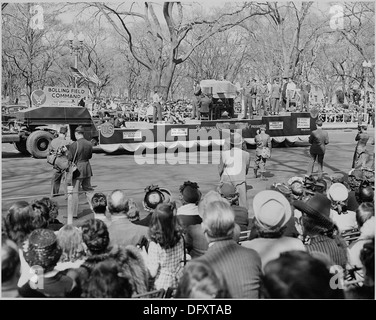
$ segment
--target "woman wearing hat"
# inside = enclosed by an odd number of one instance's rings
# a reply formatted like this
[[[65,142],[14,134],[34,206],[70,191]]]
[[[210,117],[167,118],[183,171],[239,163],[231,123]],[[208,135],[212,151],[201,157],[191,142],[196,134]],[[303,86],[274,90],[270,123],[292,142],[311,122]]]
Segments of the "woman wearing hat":
[[[80,292],[74,281],[69,277],[55,269],[55,267],[61,256],[62,251],[58,244],[57,238],[53,230],[46,229],[35,229],[30,235],[26,244],[23,249],[24,257],[31,269],[30,269],[35,275],[23,286],[19,290],[21,297],[53,297],[57,298],[70,297],[79,297]]]
[[[293,205],[297,210],[294,211],[296,226],[302,237],[308,252],[325,254],[331,265],[337,265],[345,268],[347,261],[347,244],[341,236],[338,228],[330,217],[331,201],[324,195],[318,193],[306,201],[299,200],[294,202]]]
[[[182,205],[177,210],[177,219],[185,230],[189,225],[199,224],[203,221],[199,215],[198,204],[201,198],[201,193],[199,190],[199,186],[194,182],[187,181],[179,187],[180,193],[180,200],[182,201]]]

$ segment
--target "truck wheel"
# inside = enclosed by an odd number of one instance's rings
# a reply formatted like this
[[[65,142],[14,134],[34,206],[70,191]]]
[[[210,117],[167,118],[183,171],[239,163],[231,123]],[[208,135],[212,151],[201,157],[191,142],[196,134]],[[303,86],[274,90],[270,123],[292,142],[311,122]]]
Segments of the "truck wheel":
[[[31,154],[27,151],[26,144],[26,140],[20,140],[22,141],[14,142],[14,145],[15,149],[24,155],[30,156],[29,155]]]
[[[26,143],[27,151],[35,158],[46,158],[48,154],[48,149],[51,142],[53,138],[52,134],[46,131],[38,130],[39,131],[32,132],[28,138],[27,139]]]

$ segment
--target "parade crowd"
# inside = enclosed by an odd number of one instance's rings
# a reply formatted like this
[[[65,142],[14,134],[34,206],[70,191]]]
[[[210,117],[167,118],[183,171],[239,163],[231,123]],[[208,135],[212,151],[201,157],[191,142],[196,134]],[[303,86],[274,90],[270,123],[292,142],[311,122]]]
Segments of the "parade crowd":
[[[267,161],[273,154],[270,137],[262,127],[256,135],[256,156],[252,164],[242,136],[234,132],[224,147],[218,167],[219,185],[203,195],[197,182],[187,180],[181,182],[179,189],[173,192],[159,185],[146,185],[141,208],[124,191],[116,188],[107,194],[93,191],[91,184],[90,147],[83,142],[82,128],[78,127],[75,132],[77,141],[67,147],[69,159],[77,157],[80,175],[72,178],[72,187],[92,194],[88,199],[94,217],[77,226],[60,223],[57,203],[52,198],[60,189],[53,184],[51,196],[31,201],[18,201],[12,205],[2,222],[2,298],[158,298],[211,299],[215,298],[250,299],[374,299],[374,238],[375,234],[374,209],[374,156],[368,155],[365,147],[369,140],[374,145],[367,132],[367,125],[360,126],[355,140],[357,144],[349,174],[337,174],[325,179],[322,170],[325,147],[330,142],[328,135],[322,128],[322,120],[317,120],[317,128],[310,135],[310,161],[305,175],[274,183],[268,188],[257,193],[251,202],[247,200],[246,176],[253,166],[254,179],[265,179]],[[171,197],[174,192],[180,193],[178,200]],[[317,164],[318,176],[312,174]],[[141,218],[142,209],[149,214]],[[63,140],[66,130],[60,130]]]

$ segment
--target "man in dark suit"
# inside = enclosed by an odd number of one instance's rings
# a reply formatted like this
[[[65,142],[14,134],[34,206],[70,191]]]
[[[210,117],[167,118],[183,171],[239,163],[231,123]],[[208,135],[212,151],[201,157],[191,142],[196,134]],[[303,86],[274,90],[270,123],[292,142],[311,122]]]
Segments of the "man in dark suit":
[[[355,141],[357,141],[357,143],[353,158],[352,167],[353,169],[357,166],[360,161],[361,164],[361,168],[365,168],[366,166],[367,156],[367,152],[366,145],[369,139],[369,136],[367,132],[367,125],[361,125],[355,138]]]
[[[220,200],[208,203],[203,213],[203,218],[202,227],[209,244],[208,250],[204,255],[195,259],[207,262],[212,266],[214,272],[222,273],[228,286],[232,298],[239,299],[244,298],[251,299],[255,299],[259,298],[259,294],[261,270],[261,258],[255,250],[240,246],[233,238],[235,226],[235,217],[230,205],[224,198]]]
[[[111,223],[108,229],[109,233],[110,241],[110,245],[120,245],[118,246],[136,245],[140,242],[143,237],[147,237],[148,233],[148,227],[134,224],[129,220],[129,200],[123,190],[114,190],[108,195],[107,200],[107,209],[111,216]]]
[[[311,160],[308,167],[307,172],[307,176],[311,176],[313,171],[316,160],[318,164],[318,179],[321,179],[323,174],[323,161],[327,144],[329,143],[329,137],[327,132],[322,129],[322,122],[319,118],[316,122],[317,129],[311,132],[309,139],[309,143],[311,144],[310,150]]]
[[[84,138],[84,129],[82,126],[78,126],[75,130],[75,135],[76,141],[71,144],[69,148],[68,159],[70,162],[74,162],[77,166],[79,174],[76,176],[73,175],[72,183],[73,189],[73,217],[77,219],[78,211],[78,199],[79,195],[78,193],[80,187],[86,194],[88,198],[89,205],[91,205],[90,196],[89,192],[93,190],[91,184],[92,170],[91,165],[89,161],[92,157],[92,150],[93,148],[91,142]]]

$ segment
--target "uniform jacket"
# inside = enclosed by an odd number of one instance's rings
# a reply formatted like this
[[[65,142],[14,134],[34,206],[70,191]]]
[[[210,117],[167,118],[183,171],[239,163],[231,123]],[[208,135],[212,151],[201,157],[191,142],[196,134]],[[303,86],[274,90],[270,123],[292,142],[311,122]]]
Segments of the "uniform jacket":
[[[81,179],[82,178],[87,178],[92,176],[92,169],[89,161],[92,157],[92,143],[87,140],[83,138],[82,138],[77,141],[71,144],[69,148],[69,150],[68,157],[69,161],[73,161],[77,147],[77,142],[78,144],[78,149],[77,154],[75,160],[75,164],[76,162],[80,174],[77,178]]]
[[[222,273],[227,283],[232,298],[238,299],[242,298],[255,299],[259,298],[260,279],[261,271],[261,259],[257,252],[252,249],[245,248],[236,243],[233,239],[214,242],[203,256],[196,259],[209,263],[215,272]]]
[[[53,139],[50,144],[49,148],[49,152],[56,153],[58,149],[69,144],[69,141],[61,137],[56,137],[58,138]]]
[[[365,132],[359,132],[356,136],[355,141],[358,141],[356,148],[356,152],[359,153],[365,152],[366,150],[366,145],[369,139],[369,135]]]
[[[311,154],[325,154],[325,147],[329,142],[329,137],[327,132],[320,128],[317,129],[311,132],[311,134],[309,138],[309,143],[311,144],[310,151]]]
[[[256,150],[256,156],[260,156],[262,152],[262,149],[265,147],[269,148],[271,151],[272,146],[271,139],[270,135],[269,135],[265,133],[261,133],[255,136]]]
[[[273,84],[271,87],[271,98],[277,99],[280,98],[281,90],[281,89],[280,85],[276,84]]]

